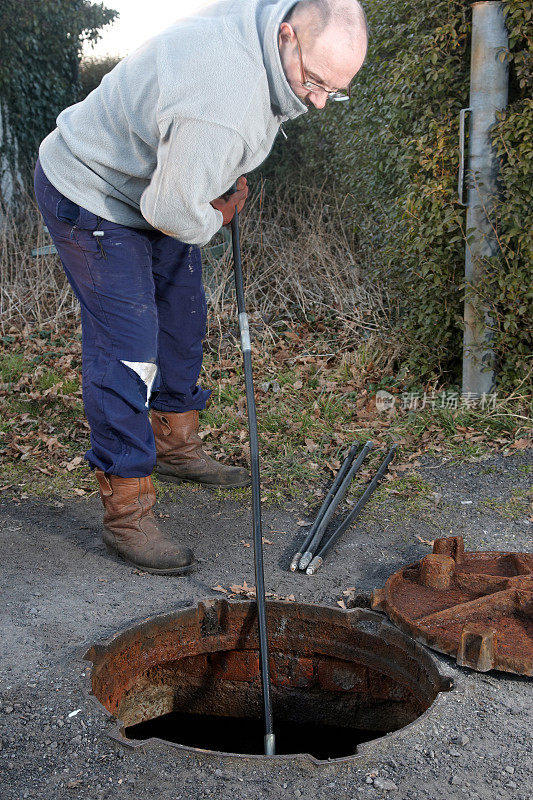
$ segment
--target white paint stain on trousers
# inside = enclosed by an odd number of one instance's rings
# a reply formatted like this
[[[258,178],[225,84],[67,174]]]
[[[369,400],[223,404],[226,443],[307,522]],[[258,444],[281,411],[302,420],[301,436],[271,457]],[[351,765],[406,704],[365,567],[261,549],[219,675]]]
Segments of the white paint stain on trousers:
[[[132,362],[121,360],[121,363],[133,370],[141,379],[146,384],[147,390],[147,395],[146,408],[149,408],[149,403],[153,385],[157,372],[157,364],[150,362]]]

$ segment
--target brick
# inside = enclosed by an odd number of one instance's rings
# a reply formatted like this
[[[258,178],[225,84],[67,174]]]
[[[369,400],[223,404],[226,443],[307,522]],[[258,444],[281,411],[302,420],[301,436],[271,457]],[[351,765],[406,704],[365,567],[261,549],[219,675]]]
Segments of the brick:
[[[281,653],[275,653],[270,660],[270,665],[272,681],[276,686],[281,686],[297,688],[305,688],[311,686],[313,682],[313,662],[311,658],[298,657],[293,654]]]
[[[260,680],[259,655],[257,652],[253,651],[229,651],[221,653],[213,654],[211,663],[214,671],[214,675],[216,679],[228,680],[239,682],[254,682]]]
[[[369,676],[369,690],[372,697],[376,699],[385,700],[392,700],[397,701],[406,700],[411,694],[408,689],[390,678],[380,673],[370,671]]]
[[[364,692],[368,691],[367,668],[362,665],[356,664],[352,664],[343,661],[327,660],[321,660],[318,665],[318,678],[321,688],[326,691],[343,691]]]

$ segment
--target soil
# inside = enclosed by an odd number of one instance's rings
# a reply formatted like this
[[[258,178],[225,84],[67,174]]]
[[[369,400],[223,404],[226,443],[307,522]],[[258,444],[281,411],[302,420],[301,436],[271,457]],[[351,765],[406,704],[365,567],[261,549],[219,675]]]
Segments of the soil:
[[[112,724],[87,691],[88,663],[81,658],[89,645],[146,616],[193,604],[218,593],[211,587],[254,582],[251,524],[250,500],[238,504],[202,489],[180,487],[173,501],[160,502],[161,523],[182,542],[193,547],[199,561],[199,571],[183,579],[142,574],[109,555],[100,540],[101,506],[97,496],[66,502],[4,499],[0,504],[3,535],[0,546],[1,585],[7,589],[0,611],[2,636],[0,711],[1,796],[6,800],[67,798],[184,800],[282,798],[310,800],[380,800],[384,798],[470,800],[530,800],[533,775],[531,738],[533,689],[531,679],[498,672],[480,674],[456,667],[452,659],[434,654],[441,671],[452,676],[456,686],[412,726],[363,746],[361,754],[350,761],[316,765],[303,755],[270,761],[260,757],[233,759],[170,749],[154,742],[132,751],[108,737]],[[417,471],[435,489],[434,502],[411,510],[392,494],[386,501],[373,503],[356,529],[348,530],[314,577],[288,572],[289,561],[305,533],[298,520],[311,521],[316,510],[294,500],[284,508],[266,508],[263,514],[266,587],[279,596],[293,595],[299,601],[334,605],[351,586],[363,595],[383,585],[388,576],[405,563],[419,559],[432,549],[417,538],[429,541],[438,536],[463,535],[466,550],[532,551],[532,527],[520,512],[508,515],[506,500],[529,487],[528,469],[533,454],[522,453],[468,464],[425,462]]]

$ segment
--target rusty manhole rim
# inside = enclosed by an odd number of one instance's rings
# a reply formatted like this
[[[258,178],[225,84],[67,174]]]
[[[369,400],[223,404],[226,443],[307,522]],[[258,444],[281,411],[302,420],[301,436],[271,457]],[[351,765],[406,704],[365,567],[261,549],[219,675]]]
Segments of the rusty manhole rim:
[[[439,714],[448,694],[459,689],[456,679],[442,671],[443,665],[432,652],[391,622],[385,614],[365,608],[343,609],[316,603],[297,603],[286,601],[267,601],[267,611],[273,607],[292,609],[302,607],[311,611],[325,609],[336,618],[347,623],[351,620],[374,625],[381,636],[401,641],[417,653],[438,682],[434,699],[425,710],[414,719],[396,730],[387,732],[381,736],[358,744],[355,754],[325,759],[320,759],[307,752],[271,755],[240,753],[202,748],[170,741],[156,736],[141,740],[128,739],[123,732],[127,725],[107,708],[93,691],[92,678],[95,663],[91,655],[96,648],[106,649],[133,631],[145,627],[189,613],[222,604],[251,608],[255,608],[255,602],[247,600],[229,600],[212,597],[192,605],[180,606],[171,611],[153,615],[131,625],[125,626],[108,637],[93,643],[82,655],[83,660],[91,664],[85,674],[86,695],[108,721],[115,723],[103,733],[128,750],[146,752],[155,747],[161,752],[171,752],[176,751],[200,757],[264,762],[265,759],[282,761],[307,760],[317,767],[337,763],[348,763],[368,756],[375,750],[380,751],[396,740],[409,735],[413,727],[425,723],[430,715]]]

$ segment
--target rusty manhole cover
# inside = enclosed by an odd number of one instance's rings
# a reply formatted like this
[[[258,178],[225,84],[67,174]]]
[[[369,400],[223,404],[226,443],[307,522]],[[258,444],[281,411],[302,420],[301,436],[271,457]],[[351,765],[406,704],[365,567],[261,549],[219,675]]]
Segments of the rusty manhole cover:
[[[373,593],[371,607],[384,611],[398,627],[433,649],[456,657],[457,663],[483,672],[496,669],[529,676],[533,675],[533,553],[465,552],[462,536],[435,540],[432,554],[404,567],[389,578],[384,588]]]
[[[161,739],[171,747],[201,748],[218,754],[263,754],[263,733],[256,608],[254,603],[216,599],[177,612],[153,617],[114,636],[109,642],[92,646],[85,657],[93,663],[91,675],[92,693],[119,723],[112,734],[122,743],[137,747],[147,739]],[[377,738],[414,722],[432,705],[441,691],[451,689],[451,680],[440,673],[430,653],[373,611],[366,609],[345,610],[286,602],[267,602],[277,754],[308,753],[313,760],[353,757],[360,743]]]

